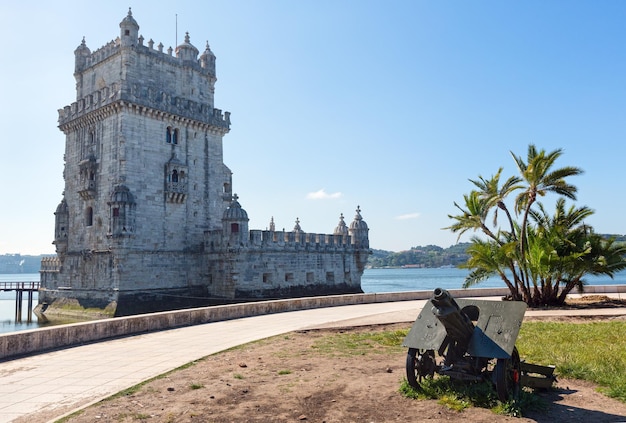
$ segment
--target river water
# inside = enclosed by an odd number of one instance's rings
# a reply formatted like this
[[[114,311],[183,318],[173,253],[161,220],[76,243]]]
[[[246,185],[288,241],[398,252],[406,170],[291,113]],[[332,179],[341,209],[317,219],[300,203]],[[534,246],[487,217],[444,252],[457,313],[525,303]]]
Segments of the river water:
[[[432,290],[438,287],[446,289],[460,289],[469,271],[455,268],[413,268],[395,269],[366,269],[363,276],[361,285],[364,292],[373,293],[412,291]],[[23,304],[22,323],[17,323],[15,317],[15,292],[0,292],[0,333],[29,329],[34,329],[45,325],[38,322],[37,317],[33,315],[33,322],[27,324],[26,319],[27,302],[25,294]],[[606,276],[588,277],[587,282],[591,285],[611,285],[615,284],[626,285],[626,271],[618,273],[613,280]],[[39,274],[0,274],[0,282],[27,282],[39,280]],[[498,278],[490,278],[475,287],[504,287],[503,282]],[[37,304],[37,295],[35,294],[34,306]]]

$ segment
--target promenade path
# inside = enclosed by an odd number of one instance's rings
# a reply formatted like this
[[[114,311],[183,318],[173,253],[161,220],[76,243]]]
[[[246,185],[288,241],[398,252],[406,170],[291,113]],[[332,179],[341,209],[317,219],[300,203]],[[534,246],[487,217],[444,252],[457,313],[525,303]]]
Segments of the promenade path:
[[[404,322],[413,322],[425,304],[425,300],[343,306],[272,314],[186,327],[110,340],[45,353],[12,360],[0,363],[0,423],[9,422],[55,421],[61,417],[146,380],[203,357],[249,342],[297,330],[321,328]],[[526,315],[568,315],[585,313],[592,315],[626,315],[626,307],[613,309],[528,311]]]

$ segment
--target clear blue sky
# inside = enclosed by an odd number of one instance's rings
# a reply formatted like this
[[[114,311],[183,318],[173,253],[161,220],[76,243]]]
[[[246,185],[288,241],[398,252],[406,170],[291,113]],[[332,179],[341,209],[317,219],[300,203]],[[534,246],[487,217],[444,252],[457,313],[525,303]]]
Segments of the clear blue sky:
[[[529,142],[547,150],[563,148],[565,153],[556,166],[574,165],[585,169],[585,174],[570,180],[579,187],[578,205],[587,205],[596,211],[588,222],[600,233],[626,234],[623,165],[626,147],[626,1],[483,1],[263,0],[148,2],[92,2],[62,1],[2,2],[0,33],[3,44],[0,71],[0,168],[4,177],[0,189],[0,253],[53,253],[54,211],[62,196],[64,136],[57,128],[57,110],[75,101],[74,50],[84,38],[92,51],[117,37],[129,5],[145,39],[175,47],[189,31],[192,43],[202,51],[207,39],[217,59],[216,107],[232,112],[231,132],[224,138],[224,159],[233,172],[233,186],[250,218],[250,229],[265,229],[273,215],[277,229],[292,229],[298,217],[305,232],[332,233],[341,212],[349,223],[358,204],[369,227],[371,248],[399,251],[418,245],[434,244],[446,247],[456,242],[456,236],[443,228],[451,223],[447,216],[456,212],[453,204],[473,188],[467,179],[491,175],[502,165],[507,177],[516,170],[509,151],[525,156]]]

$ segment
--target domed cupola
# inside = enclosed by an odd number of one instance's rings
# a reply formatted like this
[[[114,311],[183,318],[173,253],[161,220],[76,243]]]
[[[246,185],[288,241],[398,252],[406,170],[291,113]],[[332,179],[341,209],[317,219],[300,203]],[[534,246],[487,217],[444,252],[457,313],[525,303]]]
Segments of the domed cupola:
[[[362,218],[360,211],[361,211],[359,206],[357,206],[355,218],[350,225],[349,229],[349,233],[351,237],[352,243],[356,246],[364,248],[369,248],[369,242],[368,235],[369,229],[366,223]]]
[[[334,230],[333,234],[336,235],[348,235],[348,228],[344,220],[343,212],[342,214],[341,212],[340,219],[340,220],[337,226]]]
[[[55,245],[57,254],[62,258],[65,253],[66,253],[68,245],[69,217],[69,208],[64,197],[54,213],[55,217],[55,237],[53,244]]]
[[[139,26],[133,17],[132,14],[131,8],[129,8],[128,15],[119,23],[120,29],[120,35],[121,45],[124,47],[134,46],[137,45],[138,39]]]
[[[199,53],[198,49],[190,43],[190,39],[188,31],[186,32],[185,38],[183,43],[176,47],[176,57],[184,61],[196,61]]]
[[[90,49],[87,47],[86,42],[84,36],[81,43],[74,52],[75,56],[75,72],[79,72],[87,67],[87,61],[91,53]]]
[[[248,223],[249,219],[246,211],[240,205],[237,194],[234,194],[233,198],[228,208],[224,212],[222,220],[223,228],[223,232],[225,236],[225,240],[232,245],[243,245],[247,242],[248,234]]]
[[[207,70],[211,75],[215,76],[216,72],[216,57],[211,50],[207,41],[205,50],[200,57],[200,63],[201,67]]]

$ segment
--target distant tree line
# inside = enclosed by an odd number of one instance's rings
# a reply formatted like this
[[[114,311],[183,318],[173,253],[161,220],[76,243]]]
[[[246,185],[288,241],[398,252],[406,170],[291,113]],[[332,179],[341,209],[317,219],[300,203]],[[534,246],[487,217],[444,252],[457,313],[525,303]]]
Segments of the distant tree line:
[[[470,243],[461,243],[444,248],[435,245],[419,246],[413,247],[409,250],[405,251],[395,252],[380,250],[373,250],[368,262],[368,266],[377,268],[388,267],[416,267],[435,268],[445,266],[451,266],[455,267],[460,264],[465,263],[470,256],[465,252]]]
[[[373,268],[396,267],[417,267],[434,268],[446,266],[456,267],[464,263],[469,259],[469,255],[466,250],[472,243],[458,243],[447,248],[443,248],[439,246],[433,245],[411,247],[409,250],[397,252],[373,249],[368,261],[368,266]],[[601,236],[606,239],[613,238],[616,244],[626,244],[626,235],[620,235],[602,234]]]

